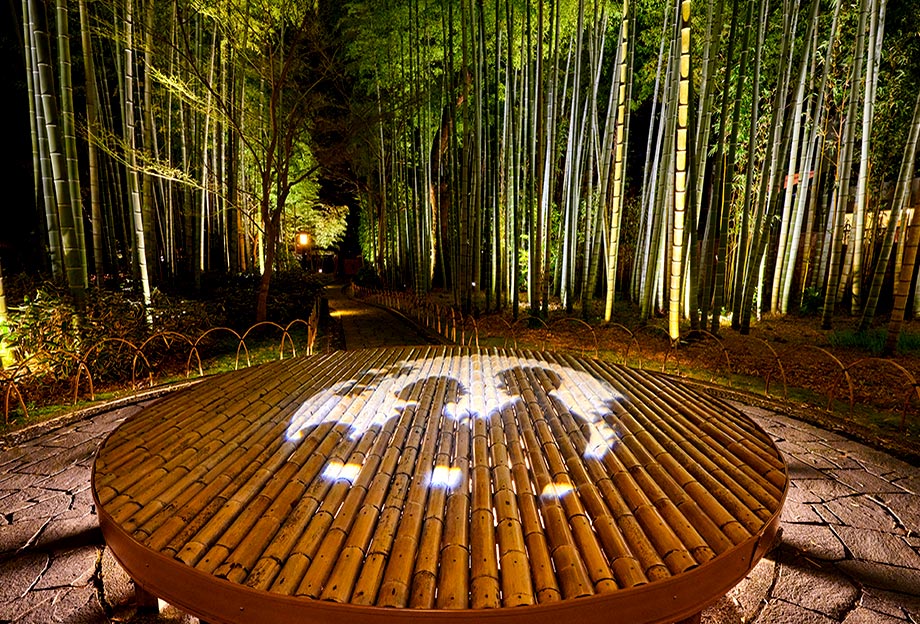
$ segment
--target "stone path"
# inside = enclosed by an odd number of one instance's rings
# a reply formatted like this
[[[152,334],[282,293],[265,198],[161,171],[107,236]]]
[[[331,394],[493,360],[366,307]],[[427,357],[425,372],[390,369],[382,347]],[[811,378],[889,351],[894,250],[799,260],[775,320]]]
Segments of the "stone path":
[[[863,445],[768,410],[738,405],[772,435],[788,461],[791,486],[783,514],[781,539],[767,557],[719,603],[703,613],[704,624],[827,624],[886,624],[906,622],[920,624],[920,469]],[[197,620],[167,606],[158,613],[142,613],[133,608],[133,585],[103,543],[90,491],[90,472],[95,450],[109,431],[148,404],[149,400],[115,407],[51,428],[0,438],[0,622],[66,622],[191,623]],[[349,348],[425,342],[418,331],[384,310],[366,306],[330,291],[330,308],[339,313]]]
[[[329,303],[330,314],[341,323],[346,349],[371,348],[432,343],[439,344],[443,343],[443,339],[436,334],[414,324],[396,312],[352,298],[340,285],[326,286],[325,293]]]
[[[755,622],[759,624],[824,624],[834,622],[857,624],[920,623],[920,469],[861,444],[767,410],[736,404],[771,434],[786,458],[791,484],[782,515],[782,534],[776,547],[728,597],[708,613],[710,622]]]

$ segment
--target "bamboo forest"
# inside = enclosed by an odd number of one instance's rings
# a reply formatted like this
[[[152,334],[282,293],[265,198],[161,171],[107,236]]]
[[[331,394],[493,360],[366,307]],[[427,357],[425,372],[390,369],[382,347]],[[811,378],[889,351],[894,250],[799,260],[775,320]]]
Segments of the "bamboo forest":
[[[10,260],[21,241],[6,241],[3,262],[50,275],[77,297],[119,275],[151,319],[152,293],[181,283],[193,288],[209,274],[253,274],[259,279],[257,319],[263,319],[273,274],[296,262],[293,238],[303,232],[317,248],[335,252],[339,269],[357,264],[387,288],[446,292],[459,310],[545,316],[553,306],[586,318],[613,320],[624,305],[640,318],[665,317],[672,340],[691,330],[748,332],[758,317],[811,311],[827,329],[842,321],[865,329],[884,320],[895,343],[902,322],[920,310],[920,293],[914,288],[920,232],[916,155],[920,131],[920,14],[910,2],[793,0],[474,0],[302,0],[24,0],[10,5],[21,47],[15,70],[31,136],[32,205],[16,206],[36,245],[25,260]]]

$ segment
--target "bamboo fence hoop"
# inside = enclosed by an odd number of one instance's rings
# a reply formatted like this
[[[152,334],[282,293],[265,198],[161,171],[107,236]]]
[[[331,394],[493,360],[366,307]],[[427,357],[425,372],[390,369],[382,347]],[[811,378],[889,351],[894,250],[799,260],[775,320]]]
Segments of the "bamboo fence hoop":
[[[622,349],[623,355],[619,362],[620,363],[626,365],[628,364],[627,356],[630,350],[633,345],[638,351],[639,347],[634,332],[621,323],[615,322],[608,322],[603,325],[602,330],[613,330],[620,333],[625,333],[628,338],[627,340],[628,346],[624,349]]]
[[[846,366],[835,356],[823,348],[813,345],[807,345],[803,347],[821,353],[838,366],[837,374],[828,376],[835,383],[839,378],[841,373],[847,383],[847,387],[849,400],[852,404],[853,398],[853,383]],[[825,392],[827,396],[827,401],[826,410],[833,413],[833,400],[834,386],[829,382]]]
[[[239,370],[239,363],[240,347],[245,350],[247,365],[251,363],[249,350],[243,337],[233,329],[225,327],[215,327],[207,330],[200,335],[194,342],[188,356],[186,366],[186,377],[190,377],[191,363],[191,359],[194,354],[197,361],[199,375],[204,375],[203,370],[202,363],[198,347],[202,340],[214,333],[221,332],[227,332],[234,336],[238,342],[235,359],[234,370]]]
[[[788,383],[784,367],[781,359],[774,348],[766,341],[758,337],[749,337],[759,342],[769,350],[773,356],[774,361],[782,379],[783,389],[782,399],[788,400]],[[765,396],[770,396],[770,385],[773,372],[772,368],[766,375],[764,392]]]
[[[906,389],[904,398],[902,403],[901,416],[899,431],[903,433],[906,429],[906,423],[908,411],[911,401],[914,396],[920,397],[920,386],[915,378],[908,370],[898,363],[890,359],[882,358],[863,358],[848,364],[845,368],[845,372],[848,373],[853,369],[864,364],[879,364],[888,365],[894,368],[906,378]],[[855,399],[851,391],[850,402],[850,413],[853,414],[855,407]]]
[[[715,342],[725,361],[727,372],[724,376],[730,386],[733,373],[733,368],[731,359],[728,350],[723,342],[718,336],[707,330],[703,329],[695,330],[696,335],[701,336],[706,340]],[[715,381],[718,369],[710,370],[710,381]],[[693,363],[699,359],[699,357],[685,366],[685,368],[693,365]],[[685,347],[684,352],[688,351],[690,347]],[[702,340],[696,344],[702,346]],[[712,367],[702,367],[708,369]]]
[[[597,333],[593,327],[582,319],[574,317],[561,317],[552,322],[550,331],[553,331],[555,328],[567,325],[575,325],[579,328],[586,329],[589,333],[592,339],[590,345],[590,354],[597,358],[599,354],[599,342]],[[586,348],[581,347],[581,355],[586,357]]]

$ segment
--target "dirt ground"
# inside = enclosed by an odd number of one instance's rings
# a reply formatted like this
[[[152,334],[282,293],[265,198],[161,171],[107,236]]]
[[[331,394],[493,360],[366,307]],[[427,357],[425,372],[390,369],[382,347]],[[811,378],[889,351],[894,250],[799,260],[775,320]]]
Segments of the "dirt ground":
[[[916,464],[920,462],[920,356],[916,351],[892,357],[877,356],[868,348],[832,345],[835,336],[852,335],[852,324],[841,320],[832,332],[820,329],[820,317],[767,317],[756,323],[748,336],[723,326],[717,336],[705,330],[691,335],[687,327],[677,345],[670,343],[664,318],[629,327],[626,323],[587,322],[575,317],[552,313],[547,321],[529,319],[523,312],[516,321],[509,314],[472,316],[457,322],[457,342],[509,347],[562,350],[675,374],[709,385],[712,391],[744,395],[747,400],[763,400],[784,405],[787,411],[819,425],[874,444]]]

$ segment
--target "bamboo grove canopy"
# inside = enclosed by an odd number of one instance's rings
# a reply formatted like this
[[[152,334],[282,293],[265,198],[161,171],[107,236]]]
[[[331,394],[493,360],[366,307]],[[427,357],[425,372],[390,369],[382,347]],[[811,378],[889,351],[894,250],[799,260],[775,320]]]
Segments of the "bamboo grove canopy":
[[[22,0],[21,14],[35,169],[35,218],[43,225],[49,267],[77,293],[106,273],[133,274],[148,307],[151,286],[210,271],[261,273],[261,314],[273,270],[290,262],[294,231],[332,227],[329,246],[363,258],[387,285],[423,292],[443,287],[466,312],[476,305],[546,315],[551,302],[611,320],[617,300],[633,302],[643,318],[667,313],[673,339],[684,323],[718,332],[723,322],[747,332],[753,314],[813,309],[829,328],[835,314],[851,314],[868,328],[877,309],[892,310],[892,323],[903,318],[910,302],[920,224],[912,223],[918,193],[911,193],[920,123],[920,17],[907,3],[764,0],[660,1],[416,0],[300,2],[277,0],[112,0]],[[350,233],[342,240],[346,205]]]

